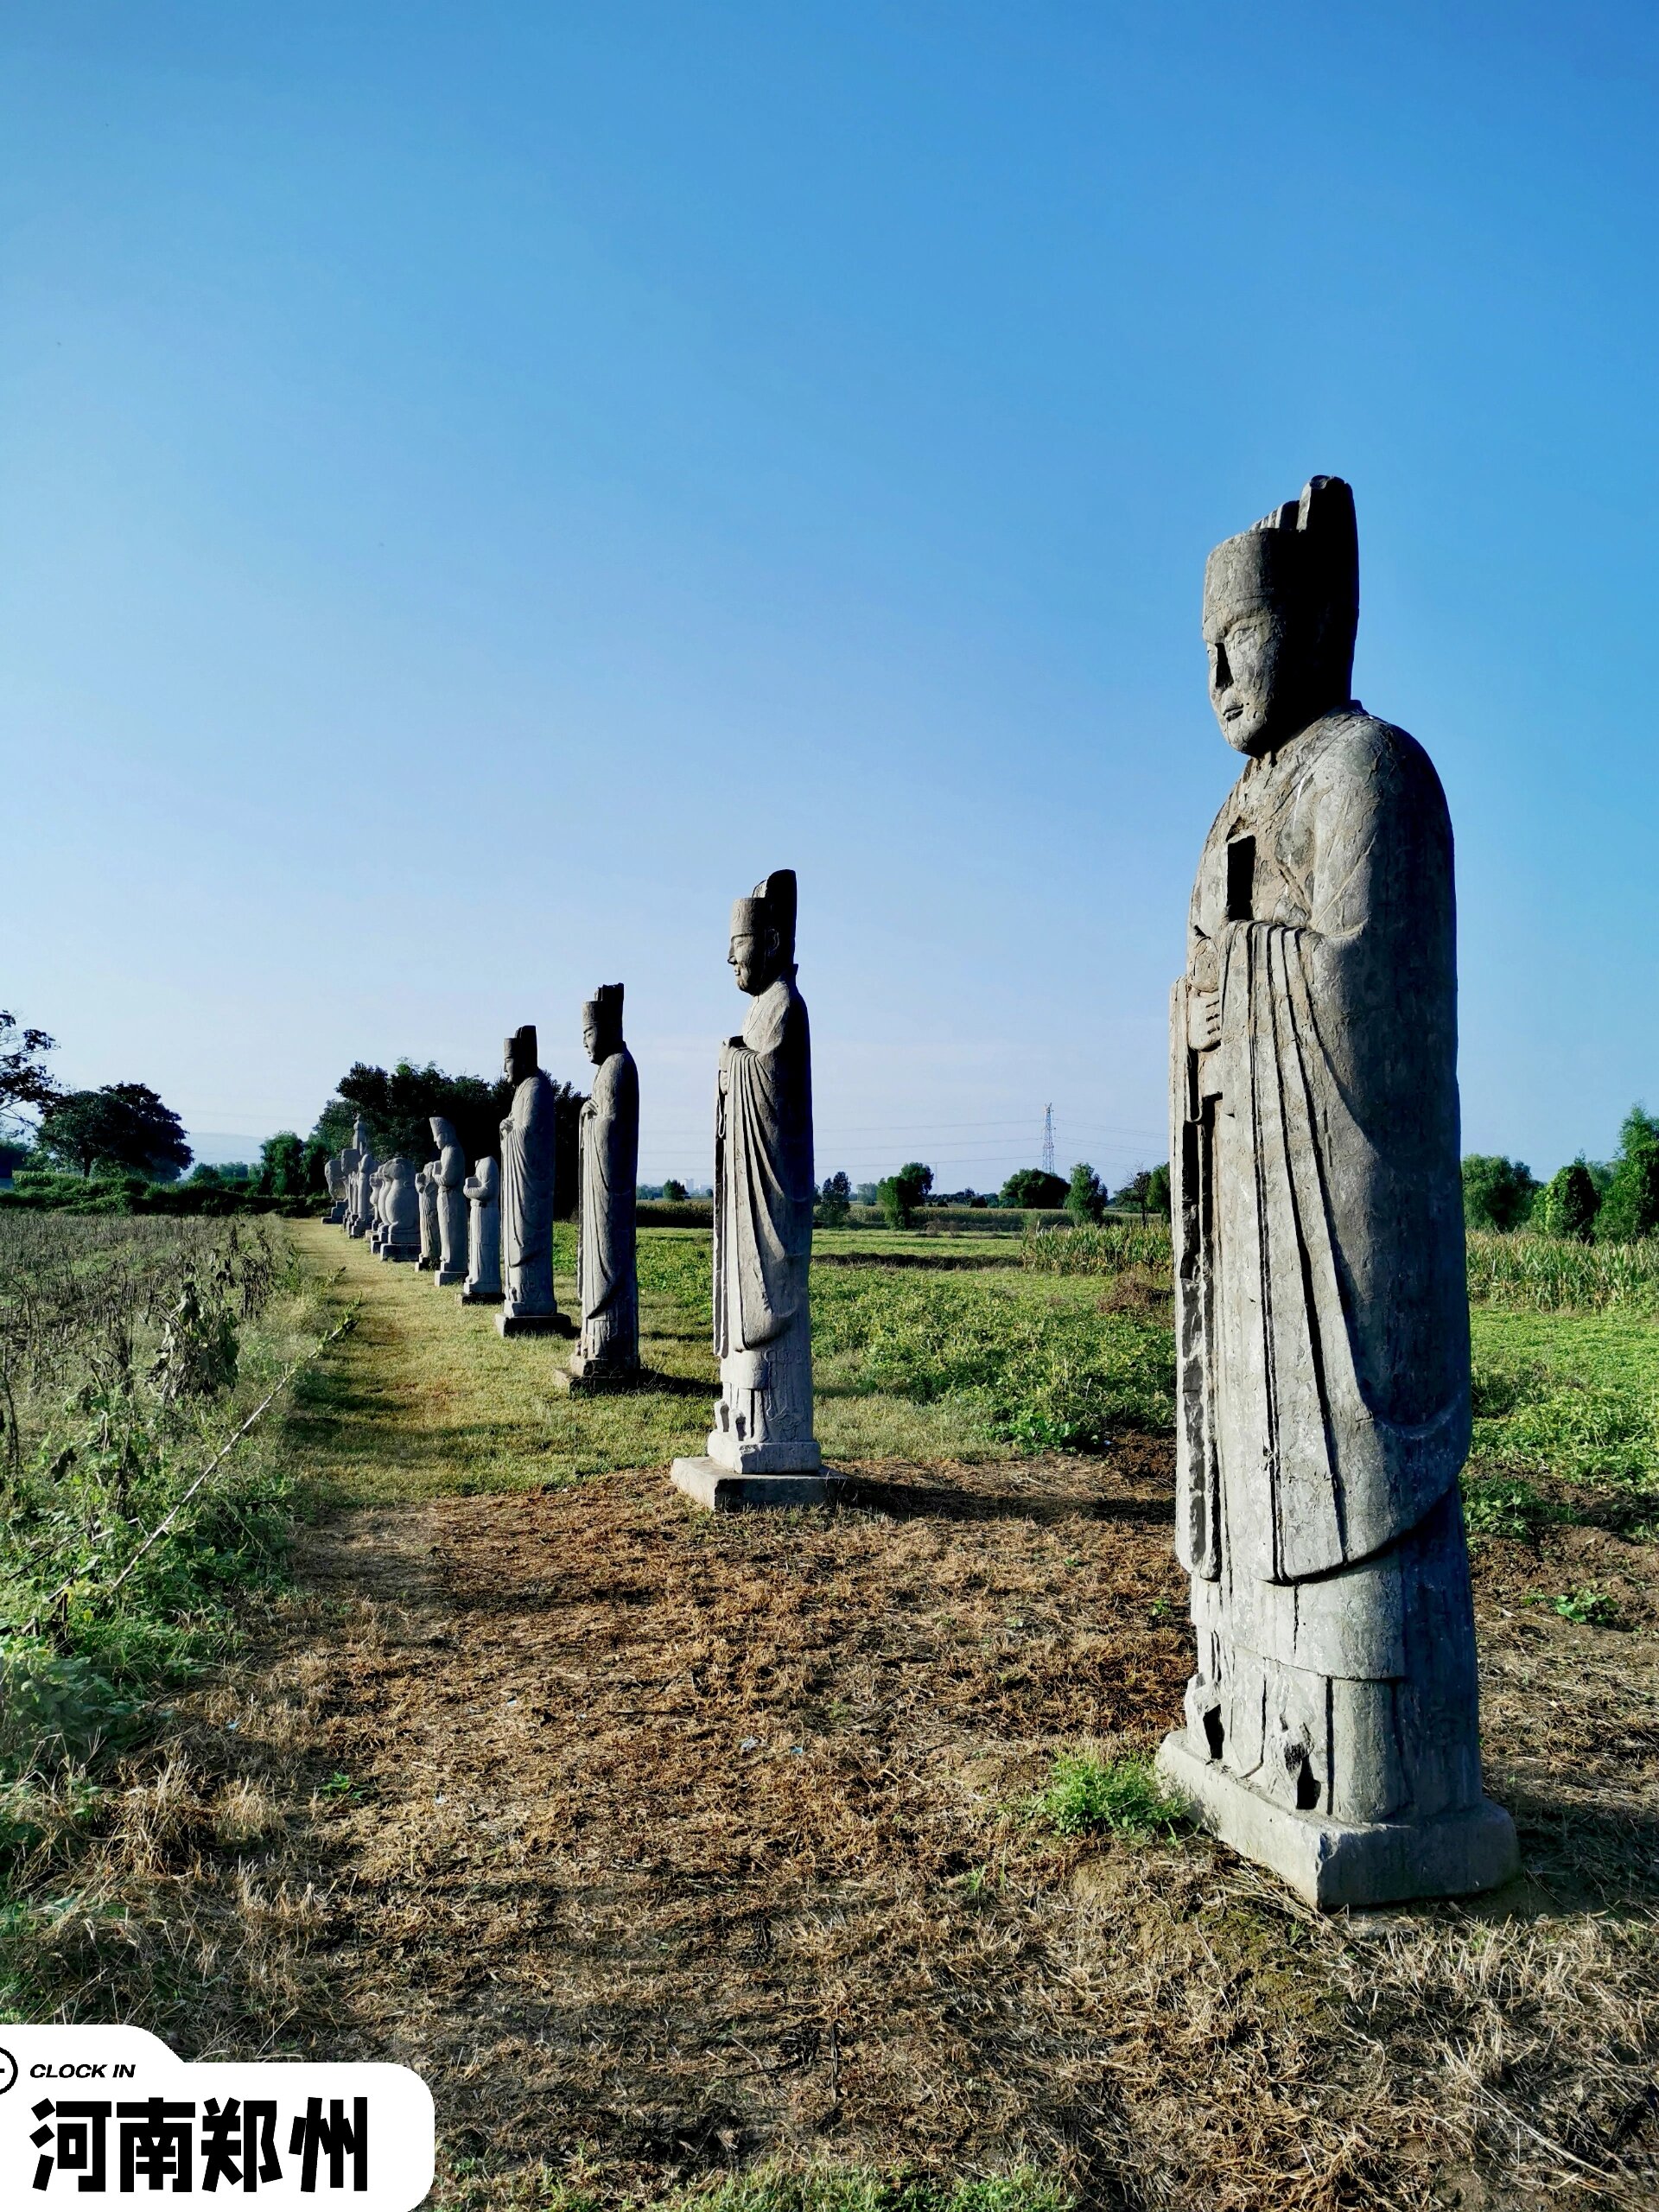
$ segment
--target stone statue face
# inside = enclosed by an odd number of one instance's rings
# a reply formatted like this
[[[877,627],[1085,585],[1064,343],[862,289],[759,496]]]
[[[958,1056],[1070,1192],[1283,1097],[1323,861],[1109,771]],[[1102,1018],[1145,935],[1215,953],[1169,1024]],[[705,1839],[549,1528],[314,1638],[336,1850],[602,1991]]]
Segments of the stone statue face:
[[[737,931],[731,937],[728,963],[733,966],[738,987],[747,995],[758,995],[767,988],[779,972],[779,938],[775,929],[761,932]]]
[[[1211,704],[1224,737],[1236,751],[1261,755],[1313,718],[1303,712],[1295,657],[1283,614],[1271,607],[1260,606],[1205,618],[1205,632],[1210,663],[1209,689]]]
[[[592,1063],[598,1065],[606,1056],[602,1048],[597,1019],[592,1007],[584,1007],[582,1020],[582,1037],[585,1052]]]

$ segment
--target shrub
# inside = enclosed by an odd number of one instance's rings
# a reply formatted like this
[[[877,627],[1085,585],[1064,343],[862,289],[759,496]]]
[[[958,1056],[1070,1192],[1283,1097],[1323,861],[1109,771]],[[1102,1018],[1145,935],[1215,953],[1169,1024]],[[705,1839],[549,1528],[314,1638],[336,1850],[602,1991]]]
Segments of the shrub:
[[[1633,1107],[1622,1126],[1620,1151],[1594,1224],[1598,1241],[1624,1243],[1643,1239],[1659,1229],[1659,1121],[1638,1106]]]
[[[1557,1171],[1541,1193],[1541,1227],[1548,1236],[1590,1242],[1603,1199],[1582,1156]]]
[[[877,1201],[890,1227],[899,1230],[911,1226],[916,1211],[931,1192],[933,1181],[933,1169],[923,1163],[912,1161],[901,1167],[894,1176],[885,1179],[877,1185]]]
[[[1539,1185],[1528,1166],[1502,1155],[1466,1155],[1462,1163],[1462,1180],[1465,1221],[1470,1228],[1505,1233],[1520,1225],[1528,1217]]]
[[[1004,1183],[1001,1194],[1001,1204],[1010,1206],[1058,1210],[1066,1204],[1070,1186],[1063,1179],[1039,1167],[1017,1170]]]
[[[852,1192],[849,1179],[843,1171],[838,1171],[824,1180],[816,1212],[817,1225],[826,1228],[843,1227],[850,1216]]]
[[[1108,1195],[1092,1166],[1080,1162],[1073,1166],[1067,1193],[1066,1208],[1077,1225],[1083,1226],[1100,1224],[1105,1211]]]

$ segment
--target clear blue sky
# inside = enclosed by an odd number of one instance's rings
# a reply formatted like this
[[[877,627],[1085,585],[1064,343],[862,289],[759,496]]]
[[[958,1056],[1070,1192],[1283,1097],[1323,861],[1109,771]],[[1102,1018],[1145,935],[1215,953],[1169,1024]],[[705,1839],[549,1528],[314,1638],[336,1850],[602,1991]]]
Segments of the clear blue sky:
[[[706,1173],[714,1044],[743,1011],[722,965],[728,900],[778,864],[801,875],[801,978],[815,1024],[820,1167],[874,1176],[914,1153],[981,1188],[1033,1158],[1051,1099],[1061,1154],[1116,1173],[1163,1155],[1165,1008],[1202,835],[1236,766],[1208,714],[1197,610],[1205,550],[1322,470],[1354,481],[1363,534],[1358,696],[1426,742],[1446,784],[1459,846],[1465,1144],[1554,1165],[1607,1152],[1633,1098],[1659,1104],[1659,747],[1655,731],[1659,16],[1650,6],[766,4],[10,0],[0,19],[0,691],[8,916],[0,1001],[59,1034],[67,1080],[148,1080],[200,1131],[307,1128],[346,1064],[407,1055],[491,1070],[507,1028],[534,1019],[554,1072],[578,1074],[580,1000],[620,976],[645,1092],[644,1173]]]

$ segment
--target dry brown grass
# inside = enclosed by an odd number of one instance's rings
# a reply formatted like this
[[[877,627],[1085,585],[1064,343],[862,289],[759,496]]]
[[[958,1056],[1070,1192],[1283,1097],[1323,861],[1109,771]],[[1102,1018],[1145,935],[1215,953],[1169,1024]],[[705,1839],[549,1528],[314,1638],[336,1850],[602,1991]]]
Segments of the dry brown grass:
[[[1483,1549],[1477,1564],[1491,1783],[1520,1819],[1528,1875],[1497,1899],[1324,1921],[1210,1841],[1059,1843],[1013,1812],[1060,1748],[1143,1753],[1175,1717],[1190,1657],[1164,1445],[1129,1442],[1107,1459],[868,1466],[857,1509],[776,1519],[697,1516],[652,1466],[546,1490],[335,1512],[306,1537],[300,1593],[264,1615],[252,1660],[182,1709],[165,1751],[135,1767],[95,1859],[102,1872],[54,1936],[45,2012],[140,2018],[190,2052],[265,2050],[405,2058],[434,2083],[454,2204],[540,2207],[563,2175],[600,2205],[628,2202],[764,2158],[976,2173],[1027,2160],[1065,2176],[1086,2205],[1224,2209],[1651,2205],[1659,2190],[1659,1659],[1653,1549],[1592,1529]],[[1585,1628],[1527,1600],[1592,1583],[1616,1594],[1629,1630]],[[387,1392],[379,1412],[391,1453],[424,1408]],[[330,1473],[327,1418],[314,1402],[302,1429],[315,1471]]]

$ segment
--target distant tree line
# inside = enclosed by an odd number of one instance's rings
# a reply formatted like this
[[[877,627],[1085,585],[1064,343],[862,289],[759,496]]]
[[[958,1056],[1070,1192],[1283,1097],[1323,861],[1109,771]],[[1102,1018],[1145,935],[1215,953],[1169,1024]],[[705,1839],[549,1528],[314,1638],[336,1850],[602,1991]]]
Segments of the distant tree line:
[[[1015,1170],[995,1193],[981,1193],[970,1188],[943,1193],[935,1187],[934,1170],[924,1162],[911,1161],[881,1181],[853,1185],[844,1171],[837,1171],[821,1185],[815,1217],[819,1227],[842,1226],[849,1220],[853,1204],[879,1207],[890,1227],[909,1227],[921,1211],[930,1207],[1066,1211],[1078,1224],[1100,1222],[1110,1210],[1139,1211],[1143,1217],[1169,1215],[1169,1187],[1167,1166],[1139,1170],[1118,1191],[1111,1191],[1089,1163],[1078,1163],[1068,1179],[1039,1167]]]
[[[1470,1228],[1502,1233],[1524,1229],[1586,1242],[1627,1243],[1659,1232],[1659,1119],[1637,1104],[1621,1124],[1619,1150],[1611,1161],[1591,1162],[1581,1154],[1541,1183],[1525,1163],[1500,1155],[1470,1154],[1461,1163],[1465,1221]]]

